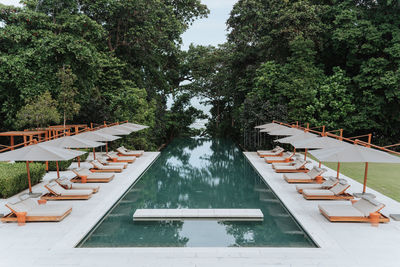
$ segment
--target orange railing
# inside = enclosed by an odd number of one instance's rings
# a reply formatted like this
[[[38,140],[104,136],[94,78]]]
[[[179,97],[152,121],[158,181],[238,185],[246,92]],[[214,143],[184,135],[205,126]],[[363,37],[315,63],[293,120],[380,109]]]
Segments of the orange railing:
[[[370,147],[384,151],[390,153],[398,155],[400,155],[400,152],[394,151],[387,148],[391,147],[400,146],[400,144],[397,144],[385,146],[380,146],[373,144],[372,143],[372,134],[367,134],[353,137],[349,137],[347,138],[343,136],[343,129],[341,129],[330,131],[326,131],[326,127],[324,126],[320,126],[309,128],[309,124],[307,124],[307,128],[300,126],[298,122],[294,123],[287,123],[276,121],[274,119],[273,123],[275,123],[289,127],[296,128],[302,130],[306,132],[310,132],[321,135],[322,136],[327,136],[351,143],[361,145],[366,147]],[[357,139],[363,137],[368,137],[368,141],[367,142]],[[322,128],[322,132],[320,131],[315,130],[315,129],[319,129]],[[339,135],[335,134],[332,133],[335,132],[339,132]]]
[[[46,138],[41,138],[37,139],[33,138],[31,140],[14,145],[7,146],[5,145],[0,145],[0,153],[6,151],[13,150],[20,147],[40,143],[54,139],[66,136],[71,136],[79,134],[84,132],[97,130],[103,128],[109,127],[121,124],[122,123],[127,123],[128,121],[117,122],[111,123],[107,123],[105,120],[103,124],[97,124],[97,126],[96,127],[94,123],[90,123],[90,127],[85,128],[77,131],[78,132],[64,132],[57,134],[49,136],[44,137]]]

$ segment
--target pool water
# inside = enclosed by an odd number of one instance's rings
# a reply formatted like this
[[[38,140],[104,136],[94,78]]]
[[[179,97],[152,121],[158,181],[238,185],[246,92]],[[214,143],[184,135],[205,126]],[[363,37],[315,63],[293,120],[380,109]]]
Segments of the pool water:
[[[298,224],[271,190],[263,181],[244,156],[241,150],[230,139],[177,138],[164,149],[159,157],[143,175],[137,183],[128,190],[125,194],[81,242],[77,247],[317,247],[314,243]],[[132,216],[137,208],[172,208],[254,208],[261,209],[264,215],[264,222],[239,222],[195,221],[189,220],[181,222],[134,222]]]

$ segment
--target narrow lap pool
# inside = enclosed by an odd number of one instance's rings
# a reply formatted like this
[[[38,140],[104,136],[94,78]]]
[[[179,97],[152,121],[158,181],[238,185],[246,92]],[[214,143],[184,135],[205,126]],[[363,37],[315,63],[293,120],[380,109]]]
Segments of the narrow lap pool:
[[[241,151],[230,139],[181,138],[175,140],[162,152],[160,156],[135,185],[130,188],[126,193],[80,243],[77,247],[232,247],[236,246],[249,247],[317,247],[260,177],[247,160]],[[163,222],[133,222],[132,216],[137,208],[194,208],[252,208],[261,209],[264,215],[264,222],[227,222],[205,221]]]

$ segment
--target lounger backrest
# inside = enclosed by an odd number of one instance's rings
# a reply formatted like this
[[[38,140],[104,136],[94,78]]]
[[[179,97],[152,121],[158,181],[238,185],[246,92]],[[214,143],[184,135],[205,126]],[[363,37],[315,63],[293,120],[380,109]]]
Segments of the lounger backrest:
[[[123,154],[126,153],[125,149],[122,147],[120,147],[116,149],[119,153]]]
[[[14,212],[26,212],[30,209],[27,206],[22,203],[24,201],[19,201],[21,202],[13,203],[7,203],[6,206],[11,210]]]
[[[66,190],[60,186],[60,185],[55,182],[52,182],[50,183],[46,186],[52,193],[59,195],[62,195]]]
[[[299,161],[295,163],[294,167],[297,169],[302,168],[307,162],[303,160],[301,161]]]
[[[322,175],[326,170],[326,169],[319,168],[314,166],[307,174],[309,175],[311,179],[315,179],[318,176]]]
[[[282,153],[284,150],[284,149],[278,146],[274,149],[273,148],[273,152],[276,154]]]
[[[97,158],[97,161],[102,164],[105,165],[103,164],[107,164],[107,161],[103,158]]]
[[[83,176],[91,174],[90,170],[86,168],[79,168],[81,169],[77,169],[73,171],[79,176]]]
[[[64,186],[68,189],[71,189],[72,187],[72,183],[69,179],[65,177],[60,177],[62,178],[57,179],[57,182],[63,186]]]
[[[326,177],[325,179],[327,180],[320,185],[323,187],[332,187],[338,183],[338,179],[335,177]]]
[[[351,186],[347,183],[348,182],[344,180],[340,180],[337,184],[330,189],[330,191],[334,193],[335,195],[339,195],[343,193],[343,192],[347,190],[348,186],[349,187]]]
[[[379,202],[374,199],[364,196],[360,199],[360,200],[354,203],[353,206],[355,208],[361,212],[366,216],[369,216],[370,213],[379,212],[377,211],[381,210],[384,206],[385,205]]]
[[[101,169],[105,166],[103,165],[96,160],[95,160],[91,162],[95,168]]]
[[[109,158],[113,159],[114,158],[118,158],[118,155],[114,153],[111,152],[106,154]]]

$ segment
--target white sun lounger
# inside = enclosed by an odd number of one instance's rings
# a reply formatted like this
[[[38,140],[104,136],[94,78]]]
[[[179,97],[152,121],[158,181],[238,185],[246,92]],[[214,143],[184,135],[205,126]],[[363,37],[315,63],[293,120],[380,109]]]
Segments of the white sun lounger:
[[[293,159],[299,157],[297,156],[301,156],[299,154],[291,152],[286,152],[281,155],[283,156],[274,156],[272,157],[268,156],[264,157],[265,162],[269,163],[273,163],[286,162],[293,161]]]
[[[121,166],[107,166],[102,164],[96,160],[94,160],[90,162],[93,166],[94,168],[90,170],[96,172],[121,172],[123,171],[123,167]]]
[[[356,202],[351,205],[341,204],[322,204],[318,206],[320,211],[329,221],[334,222],[375,222],[389,222],[390,219],[378,212],[384,208],[384,204],[380,203],[374,199],[367,196],[362,196],[362,198]]]
[[[120,167],[124,169],[127,168],[128,164],[129,163],[123,162],[110,162],[106,160],[107,159],[101,157],[97,157],[96,160],[100,163],[107,166],[115,166]]]
[[[116,149],[119,155],[122,156],[132,156],[139,157],[143,155],[144,151],[145,150],[128,150],[124,147],[122,146],[117,149]]]
[[[305,167],[307,165],[305,164],[312,163],[309,161],[299,160],[293,165],[287,166],[283,166],[275,165],[275,168],[273,165],[275,172],[286,172],[288,173],[293,172],[297,173],[302,172],[306,172],[310,171]]]
[[[136,157],[134,156],[119,156],[117,153],[113,152],[109,152],[111,153],[106,153],[106,155],[109,159],[110,160],[114,162],[122,162],[133,163],[136,159]]]
[[[69,180],[69,179],[65,177],[61,177],[55,180],[55,181],[64,188],[68,190],[68,189],[79,190],[91,190],[94,192],[92,193],[97,193],[100,187],[100,186],[97,185],[87,184],[74,183]]]
[[[51,200],[85,200],[90,199],[93,193],[93,190],[78,190],[70,189],[68,190],[62,187],[57,183],[56,182],[52,182],[46,185],[45,184],[45,188],[49,190],[50,193],[44,194],[46,195],[41,196],[42,199]]]
[[[314,166],[309,172],[305,173],[287,173],[283,174],[283,178],[289,183],[321,183],[323,182],[323,178],[321,175],[328,170],[321,168],[319,168]]]
[[[258,150],[257,153],[260,157],[277,156],[278,156],[284,152],[284,149],[279,146],[276,146],[274,149],[270,150]]]
[[[331,176],[329,177],[324,177],[326,181],[321,184],[310,184],[300,185],[296,185],[296,189],[300,194],[304,190],[311,189],[309,190],[322,189],[329,189],[336,185],[339,181],[336,177]]]
[[[2,222],[17,222],[19,214],[26,212],[25,219],[26,222],[41,222],[39,221],[48,222],[56,222],[60,221],[66,217],[72,211],[72,207],[69,205],[49,205],[45,204],[40,206],[37,201],[33,200],[32,197],[16,203],[7,203],[6,205],[12,212],[1,219]]]
[[[302,193],[304,198],[308,200],[349,200],[354,198],[353,196],[345,192],[350,186],[345,179],[340,179],[338,183],[336,185],[329,189],[305,189]]]
[[[107,183],[111,181],[115,176],[115,174],[109,173],[92,173],[89,169],[83,168],[79,168],[81,169],[77,169],[71,170],[78,176],[72,179],[71,178],[71,182],[82,182],[82,177],[86,176],[86,181],[89,183]]]

